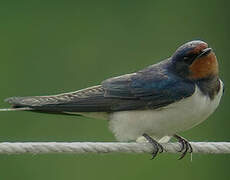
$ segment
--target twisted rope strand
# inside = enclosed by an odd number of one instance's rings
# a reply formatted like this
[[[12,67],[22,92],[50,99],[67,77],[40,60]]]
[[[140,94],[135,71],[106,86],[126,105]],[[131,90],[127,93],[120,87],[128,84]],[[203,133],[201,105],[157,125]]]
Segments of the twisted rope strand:
[[[26,153],[35,154],[61,153],[75,153],[79,154],[88,153],[114,153],[112,152],[121,153],[149,153],[153,152],[153,146],[148,143],[131,143],[95,142],[49,142],[5,142],[0,144],[0,154],[28,154]],[[193,149],[193,153],[214,154],[225,154],[230,153],[230,142],[191,142]],[[180,150],[180,143],[165,143],[167,144],[162,144],[166,152],[171,153],[178,153],[178,150]]]

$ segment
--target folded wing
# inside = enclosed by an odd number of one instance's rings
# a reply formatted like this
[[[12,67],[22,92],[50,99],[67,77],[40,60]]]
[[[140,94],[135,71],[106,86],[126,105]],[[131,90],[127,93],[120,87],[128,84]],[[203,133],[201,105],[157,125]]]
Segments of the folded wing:
[[[15,108],[21,108],[28,107],[35,111],[39,111],[59,113],[66,112],[108,112],[132,110],[154,109],[165,106],[181,99],[192,95],[195,89],[194,83],[187,82],[164,69],[154,66],[145,69],[136,73],[120,76],[103,81],[101,85],[92,87],[74,92],[50,96],[15,97],[6,99],[7,102],[11,104]]]

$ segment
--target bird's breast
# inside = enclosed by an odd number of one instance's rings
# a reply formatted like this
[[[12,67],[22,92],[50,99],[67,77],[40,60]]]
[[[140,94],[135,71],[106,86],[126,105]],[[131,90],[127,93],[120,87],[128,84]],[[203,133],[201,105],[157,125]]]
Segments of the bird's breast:
[[[221,87],[217,95],[212,99],[208,96],[203,94],[197,85],[195,91],[192,96],[188,97],[164,107],[154,110],[123,111],[111,113],[110,116],[110,127],[119,141],[126,141],[135,140],[144,133],[148,133],[158,138],[169,135],[169,136],[174,134],[178,132],[186,130],[200,123],[206,119],[213,113],[219,104],[223,91],[223,84],[220,80]]]

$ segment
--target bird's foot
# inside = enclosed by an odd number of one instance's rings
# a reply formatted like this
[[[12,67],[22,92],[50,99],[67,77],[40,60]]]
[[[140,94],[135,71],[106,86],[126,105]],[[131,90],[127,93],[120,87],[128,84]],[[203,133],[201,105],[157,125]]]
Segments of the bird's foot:
[[[152,156],[151,160],[155,158],[156,157],[158,153],[162,153],[164,150],[163,146],[155,140],[148,135],[149,134],[144,133],[143,136],[143,138],[144,136],[146,140],[154,147],[154,151],[152,152]]]
[[[176,134],[172,137],[176,138],[181,145],[181,149],[177,152],[181,152],[182,153],[180,157],[179,156],[179,160],[183,158],[184,158],[187,153],[187,152],[192,153],[193,151],[193,149],[190,143],[184,138]]]

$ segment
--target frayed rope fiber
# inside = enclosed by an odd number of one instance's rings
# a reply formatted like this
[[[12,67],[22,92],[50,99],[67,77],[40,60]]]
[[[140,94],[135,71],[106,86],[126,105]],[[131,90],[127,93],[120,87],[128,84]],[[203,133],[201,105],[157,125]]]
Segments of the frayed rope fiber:
[[[148,143],[129,143],[107,142],[5,142],[0,144],[0,154],[39,154],[62,153],[81,154],[88,153],[149,153],[153,152],[153,146]],[[193,153],[214,154],[225,154],[230,153],[230,142],[191,142],[193,149]],[[161,145],[164,147],[165,152],[172,153],[178,153],[181,147],[179,143],[166,143]]]

